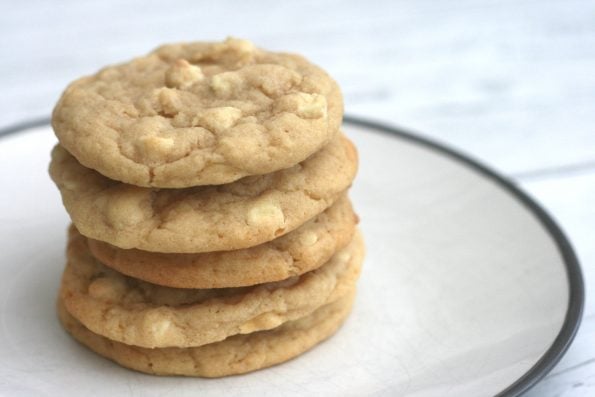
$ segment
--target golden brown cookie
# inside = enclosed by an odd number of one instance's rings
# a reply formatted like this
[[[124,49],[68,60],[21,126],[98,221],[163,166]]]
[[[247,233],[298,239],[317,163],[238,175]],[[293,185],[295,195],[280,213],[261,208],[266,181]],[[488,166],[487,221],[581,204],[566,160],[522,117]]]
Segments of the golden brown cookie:
[[[287,361],[303,353],[334,334],[350,313],[356,291],[352,291],[342,298],[318,309],[309,315],[293,321],[287,322],[276,328],[244,335],[236,335],[219,342],[191,348],[162,348],[150,349],[132,346],[110,340],[92,332],[70,315],[60,301],[58,304],[58,314],[63,326],[75,339],[95,352],[127,368],[146,373],[160,375],[174,375],[208,377],[219,377],[249,372],[268,367]]]
[[[177,253],[190,253],[240,249],[264,243],[291,231],[323,211],[336,201],[351,184],[357,170],[357,154],[351,142],[342,135],[304,162],[287,169],[266,175],[247,177],[227,185],[197,187],[184,189],[155,189],[138,187],[111,180],[94,171],[79,164],[76,159],[60,146],[54,148],[49,172],[58,186],[65,206],[78,230],[85,236],[107,242],[120,248],[135,248],[154,252]]]
[[[109,178],[140,186],[174,188],[228,183],[249,175],[259,175],[290,167],[312,155],[337,135],[343,112],[342,98],[337,84],[322,70],[298,55],[267,52],[244,40],[229,39],[221,43],[203,42],[165,45],[146,55],[121,64],[104,68],[96,74],[76,80],[66,89],[54,110],[52,124],[60,143],[84,165],[98,171]]]
[[[120,249],[102,241],[89,239],[88,244],[92,254],[101,262],[123,274],[155,284],[178,288],[218,288],[239,287],[283,280],[316,269],[329,260],[334,253],[347,245],[351,239],[358,221],[347,196],[343,196],[327,210],[293,231],[275,240],[250,248],[232,251],[223,251],[195,254],[171,254],[157,253],[132,249],[128,250]]]
[[[318,308],[339,298],[353,288],[359,276],[364,253],[363,242],[358,233],[348,246],[334,255],[325,265],[313,271],[286,280],[249,287],[217,289],[181,289],[159,286],[124,276],[103,265],[92,257],[87,247],[86,238],[71,227],[67,255],[68,262],[63,275],[60,295],[68,311],[93,332],[123,343],[150,348],[161,347],[190,347],[216,342],[239,333],[247,333],[274,328],[287,321],[291,321],[309,314]]]

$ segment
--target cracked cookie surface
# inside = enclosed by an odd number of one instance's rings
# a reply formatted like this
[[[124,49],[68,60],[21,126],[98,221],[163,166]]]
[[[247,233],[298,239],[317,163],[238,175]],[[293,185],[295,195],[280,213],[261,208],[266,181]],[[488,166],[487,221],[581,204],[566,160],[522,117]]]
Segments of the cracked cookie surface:
[[[246,177],[230,184],[215,186],[204,186],[182,189],[159,189],[138,187],[111,180],[93,170],[80,165],[72,155],[58,145],[53,149],[50,174],[60,191],[64,205],[77,228],[84,236],[107,242],[120,248],[135,248],[148,251],[170,253],[191,253],[241,249],[261,244],[288,233],[323,211],[339,198],[350,185],[357,170],[357,154],[351,142],[341,135],[305,161],[290,168],[265,175]]]
[[[101,262],[123,274],[155,284],[178,288],[218,288],[248,286],[268,282],[278,281],[302,274],[319,267],[329,260],[334,253],[348,244],[352,237],[358,220],[347,197],[343,196],[328,209],[295,230],[279,238],[257,246],[240,250],[211,252],[199,254],[169,254],[148,252],[134,249],[128,250],[120,249],[102,241],[89,239],[88,244],[92,254]]]
[[[125,276],[103,265],[93,258],[88,248],[86,239],[71,226],[67,254],[67,264],[63,275],[60,296],[69,313],[93,332],[122,343],[149,348],[168,347],[192,347],[220,341],[230,336],[275,328],[287,321],[294,320],[309,314],[318,308],[334,301],[345,295],[354,287],[360,272],[364,254],[363,240],[358,232],[347,247],[338,252],[325,264],[316,270],[278,282],[262,284],[250,287],[215,289],[180,289],[155,285]]]
[[[149,349],[123,344],[93,333],[68,313],[62,302],[58,301],[58,314],[64,328],[79,342],[99,354],[127,368],[151,374],[208,377],[219,377],[250,372],[284,362],[301,354],[335,333],[350,313],[356,291],[350,291],[347,295],[334,302],[320,308],[305,317],[285,323],[275,329],[248,334],[232,336],[220,342],[189,348],[163,348]]]
[[[109,178],[140,186],[174,188],[228,183],[248,175],[259,175],[290,167],[312,155],[337,135],[343,115],[342,98],[337,84],[322,70],[298,55],[262,51],[246,40],[230,39],[220,43],[203,42],[165,45],[147,55],[123,64],[107,67],[95,74],[75,81],[66,89],[53,112],[52,125],[61,144],[85,166],[96,170]]]

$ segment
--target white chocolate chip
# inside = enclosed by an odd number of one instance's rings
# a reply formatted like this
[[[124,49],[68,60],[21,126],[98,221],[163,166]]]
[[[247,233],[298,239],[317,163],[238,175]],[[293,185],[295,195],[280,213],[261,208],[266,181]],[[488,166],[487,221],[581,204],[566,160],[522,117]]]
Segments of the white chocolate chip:
[[[275,105],[276,111],[281,112],[283,111],[294,112],[300,117],[308,119],[312,119],[326,117],[327,113],[327,102],[325,97],[319,94],[298,93],[286,95],[280,98]]]
[[[219,132],[227,129],[235,125],[238,120],[242,118],[242,112],[240,109],[233,107],[218,107],[205,110],[197,119],[198,124],[212,131]]]
[[[187,88],[191,86],[195,83],[204,79],[204,76],[200,67],[189,63],[189,62],[183,59],[178,59],[165,73],[165,82],[168,87]]]
[[[308,247],[313,245],[318,241],[318,237],[317,236],[314,232],[310,231],[301,236],[300,239],[300,243],[303,245]]]
[[[282,317],[277,314],[273,312],[268,312],[260,315],[246,322],[239,327],[239,333],[244,334],[250,333],[261,330],[265,330],[275,328],[283,323]]]
[[[261,202],[249,210],[246,221],[251,226],[256,226],[271,225],[274,227],[282,227],[285,223],[285,218],[283,212],[278,206],[270,202]]]
[[[164,337],[167,332],[172,324],[170,320],[166,318],[162,318],[151,321],[150,327],[151,333],[156,339],[160,339]]]
[[[178,92],[176,90],[168,88],[163,88],[158,91],[158,100],[160,104],[164,114],[170,116],[174,116],[180,112],[182,105]]]
[[[297,114],[301,117],[311,119],[318,118],[322,118],[326,117],[327,113],[327,104],[326,99],[324,96],[316,94],[311,94],[309,98],[310,101],[307,100],[301,103],[298,107]]]
[[[240,88],[243,84],[243,80],[241,76],[236,72],[224,72],[215,75],[212,77],[210,85],[211,89],[219,96],[226,97],[230,96],[234,91]]]
[[[175,144],[174,140],[171,138],[161,137],[150,135],[140,137],[136,142],[136,147],[148,160],[155,161],[166,157],[167,153],[171,151]]]
[[[144,192],[140,189],[130,187],[129,189],[117,192],[110,197],[109,204],[104,208],[106,216],[106,219],[110,225],[118,229],[124,228],[136,225],[144,220],[146,215],[143,210],[142,201],[145,197]]]
[[[118,278],[99,277],[94,280],[89,284],[88,288],[88,292],[91,297],[97,299],[107,301],[113,301],[117,300],[122,296],[124,292],[126,287],[124,281]]]

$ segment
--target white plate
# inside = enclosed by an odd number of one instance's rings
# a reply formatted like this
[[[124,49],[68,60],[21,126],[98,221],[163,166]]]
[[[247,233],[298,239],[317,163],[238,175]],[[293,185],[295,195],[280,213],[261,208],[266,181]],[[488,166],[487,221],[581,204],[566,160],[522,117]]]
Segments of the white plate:
[[[49,152],[55,140],[47,124],[0,138],[0,297],[1,305],[0,353],[0,394],[15,396],[47,395],[74,396],[216,396],[257,395],[261,396],[348,395],[474,396],[515,395],[530,387],[554,365],[568,346],[578,326],[583,300],[583,288],[579,268],[568,242],[548,216],[515,187],[473,162],[438,146],[385,127],[351,121],[344,126],[359,148],[362,168],[351,192],[367,242],[368,252],[354,312],[336,336],[293,361],[247,375],[213,380],[149,376],[126,370],[84,349],[63,332],[56,319],[54,304],[64,259],[65,231],[68,221],[57,191],[46,174]]]

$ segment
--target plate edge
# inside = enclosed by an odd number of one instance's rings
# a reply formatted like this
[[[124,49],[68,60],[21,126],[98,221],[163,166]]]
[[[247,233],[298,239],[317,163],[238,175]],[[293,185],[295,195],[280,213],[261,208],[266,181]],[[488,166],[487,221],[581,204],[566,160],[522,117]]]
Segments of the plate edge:
[[[353,116],[345,116],[344,122],[354,125],[373,129],[383,133],[393,134],[407,140],[438,152],[474,169],[497,184],[521,202],[525,208],[533,214],[553,239],[564,262],[569,285],[569,296],[567,309],[564,321],[560,330],[552,344],[539,360],[525,373],[517,380],[496,395],[496,397],[514,397],[522,395],[547,375],[560,360],[569,348],[580,326],[584,307],[585,293],[584,283],[580,264],[570,242],[562,230],[545,209],[534,200],[511,180],[501,175],[479,161],[443,143],[437,142],[418,133],[406,131],[398,127],[394,127],[381,123]]]

